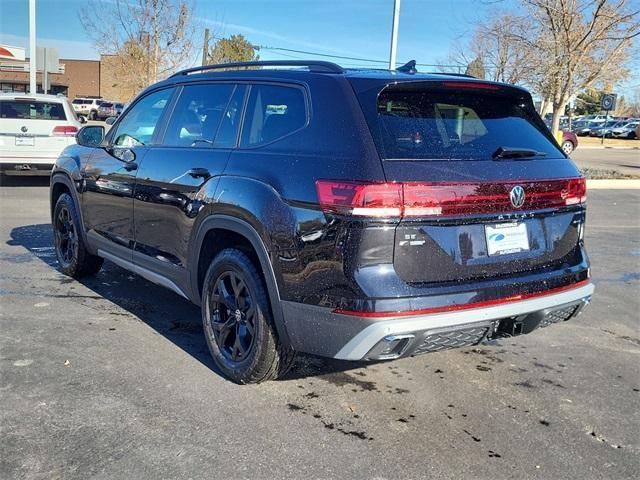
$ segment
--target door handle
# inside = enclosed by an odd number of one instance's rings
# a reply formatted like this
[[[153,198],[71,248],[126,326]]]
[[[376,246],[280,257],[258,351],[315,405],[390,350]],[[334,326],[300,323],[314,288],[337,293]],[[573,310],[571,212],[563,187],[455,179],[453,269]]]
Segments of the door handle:
[[[137,163],[132,162],[130,163],[125,163],[124,168],[127,171],[134,171],[138,169],[138,167]]]
[[[187,172],[191,177],[196,178],[208,178],[211,176],[209,171],[205,168],[192,168]]]

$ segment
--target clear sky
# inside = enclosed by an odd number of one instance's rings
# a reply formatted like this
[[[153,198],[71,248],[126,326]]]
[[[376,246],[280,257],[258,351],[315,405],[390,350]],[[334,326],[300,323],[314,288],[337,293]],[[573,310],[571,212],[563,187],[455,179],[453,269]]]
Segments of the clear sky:
[[[254,44],[363,58],[388,60],[393,0],[196,0],[196,13],[203,27],[209,27],[218,35],[242,34]],[[441,63],[453,45],[469,36],[476,21],[489,15],[496,6],[494,0],[402,0],[397,61],[415,59],[420,63]],[[57,47],[61,58],[98,59],[99,55],[88,39],[78,18],[78,10],[87,3],[83,0],[37,0],[37,34],[39,45]],[[0,43],[28,47],[28,0],[0,0]],[[259,55],[264,59],[310,58],[303,54],[262,50]],[[624,91],[640,85],[640,72],[635,69],[634,75],[624,86]],[[343,66],[362,65],[358,61],[338,60]],[[509,5],[510,0],[504,0],[499,6]]]

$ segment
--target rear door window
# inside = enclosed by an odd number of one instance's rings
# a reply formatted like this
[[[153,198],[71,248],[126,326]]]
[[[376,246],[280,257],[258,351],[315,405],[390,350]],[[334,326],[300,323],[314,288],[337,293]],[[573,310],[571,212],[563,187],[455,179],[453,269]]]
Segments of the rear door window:
[[[241,146],[255,146],[271,142],[284,137],[300,129],[306,125],[307,119],[306,103],[304,93],[300,87],[259,84],[252,85],[246,111],[241,142]]]
[[[38,120],[67,120],[66,115],[62,104],[57,102],[47,102],[31,100],[24,100],[4,100],[0,101],[0,118],[5,119]]]
[[[202,85],[188,85],[183,88],[174,109],[165,134],[163,144],[169,146],[178,146],[189,147],[213,145],[215,136],[234,88],[234,84],[204,84]]]
[[[516,96],[478,92],[446,91],[392,88],[383,90],[378,96],[375,117],[371,114],[367,119],[382,157],[386,159],[441,160],[474,160],[491,159],[493,154],[501,147],[535,150],[541,154],[534,158],[551,157],[561,158],[561,154],[548,135],[543,124],[530,103]]]

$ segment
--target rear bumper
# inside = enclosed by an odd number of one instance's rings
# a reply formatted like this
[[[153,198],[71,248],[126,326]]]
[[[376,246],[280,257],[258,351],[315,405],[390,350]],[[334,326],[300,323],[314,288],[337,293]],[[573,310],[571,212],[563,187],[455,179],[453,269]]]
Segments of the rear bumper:
[[[293,348],[304,352],[348,360],[378,360],[391,359],[479,343],[486,338],[529,333],[539,327],[567,320],[577,315],[589,301],[594,289],[593,284],[587,283],[558,293],[542,294],[534,298],[479,308],[472,308],[432,314],[375,318],[334,313],[332,309],[291,302],[283,302],[285,322]]]
[[[57,158],[49,157],[25,157],[23,158],[13,157],[9,159],[0,157],[0,174],[6,175],[25,176],[49,176]]]

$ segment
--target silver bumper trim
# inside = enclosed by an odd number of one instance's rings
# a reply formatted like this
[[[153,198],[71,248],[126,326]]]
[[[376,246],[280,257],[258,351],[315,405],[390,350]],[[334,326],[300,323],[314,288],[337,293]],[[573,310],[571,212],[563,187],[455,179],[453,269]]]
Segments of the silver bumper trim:
[[[506,318],[529,313],[569,303],[589,297],[594,291],[594,284],[588,284],[581,287],[562,292],[510,303],[488,307],[424,315],[395,317],[371,324],[360,332],[338,351],[334,358],[348,360],[361,360],[380,340],[389,335],[396,335],[473,323]]]

